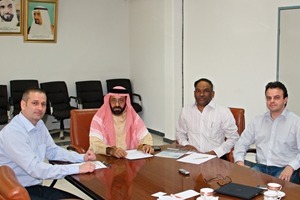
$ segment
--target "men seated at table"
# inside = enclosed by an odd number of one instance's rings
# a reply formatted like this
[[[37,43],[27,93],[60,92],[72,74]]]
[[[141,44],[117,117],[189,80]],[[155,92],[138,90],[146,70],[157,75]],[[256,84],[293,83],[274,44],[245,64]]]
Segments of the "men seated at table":
[[[113,156],[121,159],[127,155],[126,150],[135,149],[141,150],[146,153],[153,153],[154,151],[152,147],[153,143],[152,137],[141,118],[134,110],[131,104],[128,92],[124,87],[116,86],[104,97],[104,104],[100,108],[92,119],[90,131],[90,149],[97,154],[104,154]]]
[[[21,102],[21,112],[12,119],[0,132],[0,165],[6,165],[13,169],[19,182],[25,187],[32,199],[80,199],[79,197],[64,191],[54,188],[41,185],[44,179],[59,179],[72,174],[94,172],[95,166],[92,162],[88,162],[78,165],[53,165],[45,162],[45,159],[52,160],[57,160],[75,162],[79,162],[95,160],[97,156],[89,150],[85,155],[70,151],[56,145],[51,136],[42,119],[45,113],[47,101],[45,92],[40,89],[29,89],[24,92]]]
[[[266,105],[269,110],[262,115],[255,117],[253,121],[248,126],[241,135],[239,140],[234,147],[234,159],[237,164],[243,166],[246,153],[252,143],[256,145],[256,157],[257,163],[251,168],[253,169],[279,178],[283,180],[299,183],[300,151],[300,119],[296,114],[289,112],[286,107],[288,100],[288,93],[286,87],[279,81],[267,83],[265,89]]]
[[[220,158],[226,159],[225,154],[231,150],[239,137],[235,120],[229,108],[216,104],[213,98],[215,93],[212,82],[205,78],[197,80],[194,84],[194,93],[195,103],[184,107],[181,112],[176,129],[176,138],[178,143],[189,150],[193,150],[208,154],[216,155]]]

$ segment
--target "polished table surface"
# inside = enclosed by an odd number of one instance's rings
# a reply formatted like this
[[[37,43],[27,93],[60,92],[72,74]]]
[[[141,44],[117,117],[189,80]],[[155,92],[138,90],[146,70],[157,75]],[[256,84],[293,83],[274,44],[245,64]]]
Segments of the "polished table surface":
[[[148,199],[151,200],[158,199],[150,195],[159,192],[164,192],[168,194],[175,194],[187,190],[192,189],[198,192],[204,187],[210,187],[216,190],[219,186],[216,181],[206,183],[204,179],[208,180],[215,177],[220,174],[224,177],[229,176],[233,182],[251,186],[264,185],[270,182],[276,182],[282,185],[282,190],[286,195],[283,200],[290,200],[300,199],[300,185],[280,180],[276,178],[232,163],[221,159],[215,158],[198,165],[175,161],[177,159],[156,157],[135,160],[119,159],[107,156],[97,155],[97,160],[104,161],[111,164],[109,168],[95,170],[93,173],[67,176],[66,179],[88,195],[94,199],[127,200],[125,199],[142,200]],[[181,175],[178,171],[181,167],[191,172],[189,176]],[[219,200],[226,199],[239,199],[229,196],[218,194]],[[258,195],[253,199],[263,199],[263,195]],[[197,196],[190,199],[195,199],[200,196]],[[162,149],[167,147],[165,145]]]

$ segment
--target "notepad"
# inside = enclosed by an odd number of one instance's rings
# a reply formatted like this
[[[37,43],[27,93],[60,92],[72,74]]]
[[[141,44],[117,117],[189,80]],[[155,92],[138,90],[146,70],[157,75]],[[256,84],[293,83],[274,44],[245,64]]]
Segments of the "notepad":
[[[154,156],[151,154],[145,153],[141,151],[134,149],[136,150],[129,150],[125,151],[127,152],[126,158],[130,160],[139,159],[147,158],[152,157]]]
[[[171,158],[177,159],[184,155],[187,151],[186,150],[182,150],[174,148],[167,148],[167,149],[160,152],[154,155],[158,157]]]

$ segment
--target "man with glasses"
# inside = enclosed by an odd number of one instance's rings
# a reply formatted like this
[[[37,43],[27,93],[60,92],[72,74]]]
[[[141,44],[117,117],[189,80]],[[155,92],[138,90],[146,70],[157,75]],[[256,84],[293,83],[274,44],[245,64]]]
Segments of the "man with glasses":
[[[277,177],[282,180],[299,183],[300,151],[300,118],[293,113],[288,111],[286,107],[288,100],[288,93],[286,87],[279,80],[274,82],[271,82],[266,85],[265,90],[266,105],[269,110],[262,115],[256,117],[246,128],[241,135],[241,137],[234,147],[234,159],[236,164],[243,166],[245,165],[244,160],[247,151],[252,144],[256,144],[256,157],[257,163],[252,168],[252,169]]]
[[[104,98],[104,103],[94,116],[91,123],[90,134],[90,149],[94,152],[100,154],[104,154],[113,156],[118,158],[122,158],[127,155],[126,150],[135,149],[141,150],[146,153],[153,153],[153,147],[152,149],[153,142],[151,134],[148,131],[144,123],[137,113],[136,113],[131,105],[129,96],[128,92],[125,88],[120,86],[115,86]]]
[[[176,136],[177,142],[188,150],[192,150],[208,154],[216,155],[220,158],[226,159],[226,153],[230,152],[239,137],[235,120],[229,108],[216,104],[213,99],[214,95],[214,91],[212,82],[205,78],[197,80],[194,84],[194,93],[195,103],[184,107],[181,112],[176,129]]]

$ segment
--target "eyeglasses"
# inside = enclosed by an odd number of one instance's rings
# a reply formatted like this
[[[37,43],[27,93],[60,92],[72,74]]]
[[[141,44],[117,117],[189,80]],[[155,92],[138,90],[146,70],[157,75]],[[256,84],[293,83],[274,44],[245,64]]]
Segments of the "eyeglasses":
[[[110,102],[114,104],[119,103],[120,104],[124,104],[126,100],[126,98],[122,98],[118,99],[113,98],[109,100],[111,101]]]
[[[210,183],[214,181],[217,181],[217,183],[219,186],[223,186],[227,184],[232,182],[231,178],[229,176],[225,176],[225,177],[220,174],[217,174],[217,176],[207,180],[207,179],[204,178],[204,180],[206,183]]]

